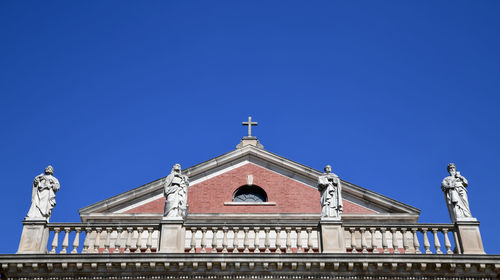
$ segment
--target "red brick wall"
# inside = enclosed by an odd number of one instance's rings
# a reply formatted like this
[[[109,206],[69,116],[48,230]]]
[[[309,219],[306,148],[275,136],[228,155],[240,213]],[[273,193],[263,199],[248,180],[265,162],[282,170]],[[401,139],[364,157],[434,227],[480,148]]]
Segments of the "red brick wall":
[[[320,213],[321,209],[320,204],[320,195],[318,191],[306,185],[254,164],[250,163],[192,186],[188,190],[188,204],[190,213]],[[268,202],[275,202],[277,205],[267,206],[256,206],[250,205],[240,206],[224,205],[224,202],[231,202],[234,191],[247,183],[247,175],[253,175],[253,184],[259,186],[265,190],[268,196]],[[162,213],[164,206],[164,198],[161,198],[130,210],[125,213]],[[373,211],[344,200],[344,213],[374,213]]]

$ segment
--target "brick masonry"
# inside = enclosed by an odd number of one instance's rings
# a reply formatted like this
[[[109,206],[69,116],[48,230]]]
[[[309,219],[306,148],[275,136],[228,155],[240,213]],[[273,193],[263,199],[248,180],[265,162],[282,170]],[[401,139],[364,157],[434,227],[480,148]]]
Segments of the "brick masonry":
[[[247,164],[191,186],[188,188],[188,204],[190,213],[317,213],[319,214],[321,210],[320,203],[320,195],[317,190],[309,186],[272,171],[252,163]],[[247,184],[247,175],[253,175],[253,184],[258,186],[266,191],[268,198],[268,202],[275,202],[275,205],[240,205],[236,206],[232,205],[224,205],[225,202],[231,202],[234,192],[240,187]],[[161,198],[129,210],[125,213],[162,213],[165,199]],[[344,213],[375,213],[371,210],[353,203],[344,199]]]

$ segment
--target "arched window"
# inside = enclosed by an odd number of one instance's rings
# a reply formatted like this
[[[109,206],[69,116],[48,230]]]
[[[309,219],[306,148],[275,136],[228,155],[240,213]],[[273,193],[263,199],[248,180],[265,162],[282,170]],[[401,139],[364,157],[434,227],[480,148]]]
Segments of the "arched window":
[[[267,195],[265,191],[261,188],[257,186],[253,185],[247,186],[249,185],[246,185],[239,188],[234,192],[233,197],[233,202],[267,202]]]

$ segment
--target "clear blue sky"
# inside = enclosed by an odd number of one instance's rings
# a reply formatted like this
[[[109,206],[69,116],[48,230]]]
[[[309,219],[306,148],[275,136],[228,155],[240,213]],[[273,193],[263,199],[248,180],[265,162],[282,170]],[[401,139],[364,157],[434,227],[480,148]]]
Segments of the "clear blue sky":
[[[175,161],[188,167],[234,149],[246,130],[241,124],[250,114],[260,124],[253,132],[268,150],[317,169],[329,163],[338,175],[351,182],[421,209],[421,222],[450,222],[440,185],[448,163],[452,161],[469,181],[469,196],[472,213],[479,219],[487,253],[500,253],[497,205],[500,198],[500,112],[500,1],[112,1],[0,1],[0,81],[2,133],[0,139],[1,211],[2,223],[0,253],[14,253],[17,249],[23,219],[29,209],[32,179],[51,163],[61,183],[52,222],[79,222],[78,209],[166,175]]]

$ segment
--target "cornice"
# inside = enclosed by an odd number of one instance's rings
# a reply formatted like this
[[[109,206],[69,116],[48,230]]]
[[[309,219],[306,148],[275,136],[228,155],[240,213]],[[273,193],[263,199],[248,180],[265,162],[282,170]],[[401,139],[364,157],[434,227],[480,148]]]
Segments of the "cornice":
[[[306,166],[263,149],[252,146],[245,146],[209,160],[203,162],[183,170],[183,173],[189,176],[192,181],[208,175],[211,171],[239,160],[255,158],[263,162],[264,167],[270,167],[273,165],[289,172],[293,179],[304,181],[316,182],[317,178],[322,174],[319,170]],[[154,181],[83,208],[79,210],[80,215],[83,221],[89,220],[92,215],[109,212],[111,209],[139,198],[161,194],[162,182],[165,177],[163,177]],[[361,187],[343,180],[343,192],[355,198],[373,203],[379,207],[398,214],[408,214],[411,221],[417,221],[420,213],[419,209]]]
[[[151,254],[104,254],[14,255],[0,255],[0,272],[9,275],[20,277],[24,275],[35,275],[40,278],[49,273],[52,277],[59,275],[85,275],[98,272],[102,275],[123,275],[129,273],[153,274],[157,273],[178,275],[197,273],[204,276],[213,275],[217,278],[239,272],[251,272],[259,275],[266,274],[272,271],[274,275],[293,273],[300,275],[328,276],[334,273],[341,275],[347,275],[354,273],[359,276],[375,272],[379,275],[425,275],[432,278],[441,275],[452,276],[497,277],[500,271],[500,255],[453,255],[399,254],[279,254],[171,254],[153,253]]]

